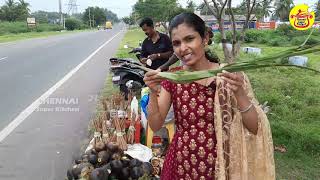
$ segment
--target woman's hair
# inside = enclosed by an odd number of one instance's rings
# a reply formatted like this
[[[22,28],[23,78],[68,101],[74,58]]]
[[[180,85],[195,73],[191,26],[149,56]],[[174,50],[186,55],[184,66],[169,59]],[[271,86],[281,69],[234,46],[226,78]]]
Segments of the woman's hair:
[[[194,28],[194,30],[198,32],[203,39],[205,37],[206,27],[204,21],[198,16],[193,13],[182,13],[174,17],[171,21],[169,25],[169,32],[170,36],[173,29],[178,27],[180,25],[184,23],[193,28]]]
[[[209,41],[209,46],[212,42],[211,38],[213,37],[212,30],[210,27],[206,27],[205,23],[200,17],[193,13],[187,13],[182,13],[174,17],[171,21],[169,25],[169,33],[171,37],[172,30],[180,25],[184,23],[190,27],[191,27],[200,34],[201,38],[205,38],[205,37],[208,32],[210,40]],[[219,61],[216,57],[212,57],[206,50],[205,54],[206,58],[211,62],[213,62],[218,63]],[[209,32],[209,28],[210,30],[212,32]],[[212,37],[211,35],[212,33]]]

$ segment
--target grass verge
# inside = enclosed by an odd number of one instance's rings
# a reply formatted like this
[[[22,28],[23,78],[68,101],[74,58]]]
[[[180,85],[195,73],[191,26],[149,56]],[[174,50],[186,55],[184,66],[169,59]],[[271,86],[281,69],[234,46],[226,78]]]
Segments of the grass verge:
[[[0,43],[2,43],[16,41],[28,39],[37,38],[43,38],[56,35],[67,34],[81,32],[88,31],[90,30],[76,30],[74,31],[61,31],[63,32],[58,31],[42,32],[31,32],[15,34],[9,34],[1,35],[0,38]]]

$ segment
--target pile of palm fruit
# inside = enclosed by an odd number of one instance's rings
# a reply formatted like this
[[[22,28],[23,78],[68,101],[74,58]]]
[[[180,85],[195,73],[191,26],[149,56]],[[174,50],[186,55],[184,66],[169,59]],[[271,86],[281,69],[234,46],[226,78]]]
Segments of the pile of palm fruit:
[[[132,98],[127,101],[124,100],[124,96],[121,94],[115,94],[109,99],[103,99],[101,104],[102,109],[97,117],[92,121],[94,132],[93,138],[84,154],[74,160],[74,166],[67,171],[67,180],[73,180],[77,179],[86,180],[109,180],[113,179],[124,180],[133,179],[131,180],[146,179],[158,179],[155,175],[159,174],[159,168],[154,169],[152,165],[153,163],[156,168],[160,162],[155,159],[151,162],[143,162],[124,153],[128,148],[128,144],[135,144],[135,124],[140,123],[139,116],[136,110],[131,108],[129,103]]]

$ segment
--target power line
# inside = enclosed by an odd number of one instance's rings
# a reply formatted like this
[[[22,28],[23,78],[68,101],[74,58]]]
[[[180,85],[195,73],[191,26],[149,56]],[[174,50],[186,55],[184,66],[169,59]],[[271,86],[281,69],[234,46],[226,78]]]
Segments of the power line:
[[[67,4],[68,6],[68,14],[71,14],[69,13],[73,14],[77,14],[78,12],[78,6],[80,5],[77,5],[77,1],[75,0],[69,0],[69,3]]]

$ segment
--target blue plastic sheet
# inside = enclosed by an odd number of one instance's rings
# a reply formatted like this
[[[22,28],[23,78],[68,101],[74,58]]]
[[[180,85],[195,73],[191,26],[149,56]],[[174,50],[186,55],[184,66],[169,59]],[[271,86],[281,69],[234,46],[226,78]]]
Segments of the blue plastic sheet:
[[[149,100],[149,95],[147,94],[143,96],[142,97],[140,101],[141,106],[142,110],[144,113],[147,118],[148,113],[147,115],[147,108]]]

